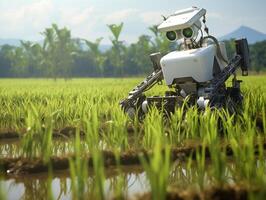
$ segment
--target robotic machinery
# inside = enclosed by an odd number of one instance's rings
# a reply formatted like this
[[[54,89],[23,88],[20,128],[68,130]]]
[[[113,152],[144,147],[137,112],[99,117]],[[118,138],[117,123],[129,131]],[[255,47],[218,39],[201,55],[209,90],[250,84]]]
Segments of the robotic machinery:
[[[225,44],[209,34],[206,24],[206,10],[202,8],[193,7],[178,11],[166,18],[158,27],[158,31],[165,32],[167,39],[172,42],[180,41],[180,50],[171,52],[163,56],[160,52],[151,54],[150,57],[153,64],[154,71],[142,82],[129,92],[129,96],[120,102],[122,108],[132,119],[137,115],[139,119],[143,118],[148,111],[150,106],[154,106],[168,114],[174,112],[177,106],[182,106],[185,100],[191,106],[196,105],[200,110],[204,110],[208,107],[220,109],[221,108],[227,108],[231,114],[237,112],[237,107],[242,104],[243,98],[240,89],[240,85],[241,81],[236,79],[236,69],[241,68],[243,76],[247,76],[250,63],[248,44],[246,38],[235,40],[236,52],[232,59],[228,60]],[[160,84],[163,78],[167,86],[173,90],[165,92],[165,96],[156,96],[146,97],[144,93],[156,84]],[[227,87],[225,83],[230,76],[232,76],[232,87]]]

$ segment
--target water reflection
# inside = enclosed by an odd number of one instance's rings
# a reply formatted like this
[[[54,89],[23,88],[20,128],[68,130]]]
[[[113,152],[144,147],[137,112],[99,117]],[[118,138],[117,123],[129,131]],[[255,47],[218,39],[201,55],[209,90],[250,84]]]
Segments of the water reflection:
[[[49,177],[46,173],[35,175],[28,175],[17,177],[8,177],[3,181],[2,181],[7,198],[12,200],[19,199],[25,200],[36,199],[49,199],[49,194],[53,195],[53,199],[74,199],[77,191],[71,185],[76,183],[71,180],[70,175],[68,171],[55,171],[53,177]],[[106,169],[105,174],[106,178],[104,184],[104,189],[106,199],[111,199],[118,188],[123,192],[124,196],[132,198],[134,195],[146,192],[150,190],[149,183],[146,174],[140,166],[134,166],[130,167],[124,167],[120,169],[114,167]],[[204,186],[211,186],[215,181],[210,171],[210,165],[207,165],[202,175],[201,173],[197,168],[196,162],[188,167],[185,163],[174,163],[172,169],[169,175],[169,185],[182,191],[189,188],[199,189],[199,182],[200,178],[204,177]],[[86,199],[97,199],[99,198],[95,192],[96,182],[91,168],[88,173],[89,177],[84,179],[85,181],[85,186],[82,190],[82,195]],[[225,183],[230,184],[236,183],[231,173],[230,168],[234,167],[234,164],[229,162],[224,172],[225,179]],[[121,185],[121,180],[123,184]]]
[[[4,157],[13,158],[19,157],[23,155],[22,140],[7,140],[0,142],[0,157]],[[70,140],[54,140],[53,143],[52,151],[52,155],[56,156],[60,156],[74,153],[74,141]],[[84,146],[85,146],[85,142],[81,141],[81,145]]]
[[[6,198],[14,200],[19,199],[23,200],[40,199],[47,199],[50,191],[54,199],[73,199],[71,185],[71,179],[69,176],[68,172],[56,172],[56,177],[50,180],[47,174],[36,175],[32,176],[26,175],[28,176],[23,177],[7,179],[1,182],[5,192],[6,190]],[[130,173],[124,172],[118,175],[114,172],[113,176],[109,174],[109,176],[105,181],[105,196],[110,199],[114,192],[116,183],[122,178],[125,184],[122,188],[126,195],[127,196],[131,196],[137,193],[144,192],[149,190],[149,186],[148,181],[144,172],[134,172]],[[93,190],[95,186],[94,183],[94,177],[89,177],[86,185],[85,192],[85,196],[90,199],[94,196]]]

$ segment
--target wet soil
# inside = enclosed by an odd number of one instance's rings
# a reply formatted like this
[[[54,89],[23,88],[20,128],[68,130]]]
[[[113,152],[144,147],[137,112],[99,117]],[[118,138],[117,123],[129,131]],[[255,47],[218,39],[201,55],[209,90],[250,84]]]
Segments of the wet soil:
[[[19,139],[21,136],[22,135],[14,131],[4,131],[3,133],[3,130],[0,134],[0,140],[16,139]]]
[[[46,172],[48,171],[48,163],[46,163],[40,158],[33,158],[29,159],[20,157],[18,158],[0,158],[0,169],[9,174],[30,174]],[[171,157],[172,161],[177,161],[184,162],[190,155],[192,159],[196,159],[196,151],[202,152],[202,148],[205,148],[205,153],[206,159],[210,158],[210,152],[208,147],[204,147],[200,145],[195,146],[174,148],[171,149]],[[153,152],[142,149],[144,150],[133,151],[133,150],[121,153],[119,156],[120,164],[121,166],[140,165],[140,155],[148,160],[152,153]],[[75,155],[67,155],[63,157],[59,157],[51,156],[49,164],[52,166],[53,170],[65,170],[69,168],[69,159],[75,159]],[[101,152],[102,154],[104,165],[106,168],[117,165],[117,159],[114,152],[105,150]],[[93,167],[93,161],[91,155],[83,155],[82,159],[87,161],[89,167]],[[232,156],[233,152],[232,148],[228,145],[223,147],[225,150],[227,156]],[[254,153],[258,154],[259,145],[256,145]],[[264,142],[263,148],[266,149],[266,142]]]
[[[262,130],[264,129],[263,119],[262,114],[261,114],[257,116],[256,121],[256,126],[258,130],[262,132],[265,131],[266,131],[266,130]]]
[[[201,192],[196,192],[195,190],[175,191],[168,191],[166,197],[167,200],[245,200],[249,199],[249,195],[252,193],[256,194],[257,193],[263,191],[263,190],[256,188],[249,188],[241,186],[239,186],[233,185],[235,186],[214,187],[206,189]],[[141,200],[146,200],[153,199],[151,193],[146,193],[142,195],[138,195],[136,199]]]
[[[265,188],[252,186],[240,185],[232,184],[234,185],[225,185],[220,187],[216,186],[209,187],[201,191],[198,191],[192,188],[189,188],[185,190],[181,190],[177,188],[173,188],[169,191],[168,189],[166,196],[166,200],[238,200],[259,199],[265,199],[266,192]],[[153,199],[151,194],[153,193],[149,192],[147,193],[141,194],[137,194],[135,199],[142,200],[146,200]]]
[[[105,178],[109,179],[110,178],[116,177],[122,173],[123,174],[133,174],[138,175],[144,172],[144,170],[142,166],[138,165],[134,165],[130,166],[121,166],[118,168],[114,166],[111,166],[105,169]],[[23,183],[25,180],[25,176],[21,176],[20,174],[16,174],[8,173],[10,174],[5,174],[2,178],[6,180],[11,179],[15,179],[17,183]],[[58,178],[65,178],[70,177],[70,173],[69,170],[57,170],[56,173],[53,173],[52,176],[53,179]],[[37,173],[27,174],[26,178],[33,179],[37,179],[41,178],[46,179],[48,178],[48,174],[45,172],[41,173]],[[88,176],[94,176],[94,173],[92,168],[89,168],[88,171]]]
[[[4,130],[0,130],[0,140],[19,139],[21,139],[26,133],[26,129],[22,129],[18,131],[17,130],[13,130],[3,129]],[[68,126],[61,129],[54,129],[53,132],[53,137],[56,138],[66,138],[66,139],[70,138],[75,137],[76,132],[77,128],[75,127]],[[135,132],[134,128],[130,123],[126,128],[127,133],[130,135],[131,135]],[[101,133],[104,132],[107,127],[106,123],[105,123],[99,128],[99,132]],[[85,136],[85,132],[81,130],[80,131],[80,135],[81,137]],[[136,131],[141,131],[141,128],[140,128]]]

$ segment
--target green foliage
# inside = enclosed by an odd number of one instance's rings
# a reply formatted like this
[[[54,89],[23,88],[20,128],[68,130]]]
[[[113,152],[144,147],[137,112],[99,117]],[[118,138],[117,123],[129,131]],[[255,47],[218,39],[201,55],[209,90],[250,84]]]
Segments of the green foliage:
[[[51,28],[47,28],[42,34],[44,37],[44,43],[42,49],[42,58],[41,62],[43,66],[47,68],[47,76],[51,76],[54,78],[60,77],[64,77],[66,78],[70,76],[71,71],[71,67],[73,63],[73,55],[75,51],[75,45],[72,38],[71,37],[71,32],[67,28],[63,28],[61,29],[55,24],[53,24]]]
[[[111,65],[115,67],[115,74],[119,76],[122,76],[124,73],[124,59],[125,51],[126,47],[124,46],[123,42],[119,40],[120,35],[123,27],[123,23],[122,23],[119,25],[114,24],[108,25],[107,25],[113,36],[111,37],[110,38],[111,41],[113,46],[112,46],[111,50],[107,52],[108,58]]]
[[[264,71],[266,70],[266,41],[261,41],[263,42],[258,42],[254,44],[250,45],[249,44],[250,53],[251,65],[251,69],[249,69],[257,72]],[[226,46],[228,57],[230,59],[234,56],[235,52],[235,41],[234,39],[230,39],[232,40],[224,41]]]
[[[162,52],[160,53],[165,54],[169,52],[171,48],[171,44],[170,41],[168,41],[164,34],[165,33],[161,33],[157,30],[157,26],[156,25],[152,25],[154,26],[149,27],[149,30],[153,33],[154,37],[154,38],[151,42],[153,51]]]
[[[52,144],[52,131],[53,127],[52,116],[46,116],[48,117],[44,120],[43,120],[34,105],[30,104],[30,106],[26,106],[28,111],[26,114],[26,120],[27,134],[24,135],[22,143],[22,147],[25,153],[26,157],[30,158],[34,158],[35,157],[40,156],[43,158],[44,162],[48,162],[50,160]],[[54,116],[54,113],[50,114]]]
[[[87,51],[88,56],[92,56],[94,61],[94,65],[97,66],[98,66],[98,72],[100,76],[103,76],[104,70],[103,65],[104,67],[104,63],[106,60],[106,56],[103,54],[102,53],[99,48],[100,46],[100,44],[103,38],[102,37],[97,39],[96,38],[95,42],[87,41],[89,40],[85,40],[84,39],[85,43],[89,49],[88,53]]]
[[[171,161],[170,154],[170,146],[166,145],[166,146],[162,145],[161,141],[160,141],[159,137],[156,137],[155,145],[152,149],[153,151],[153,155],[147,161],[146,158],[142,155],[140,155],[140,157],[141,163],[145,170],[150,184],[152,196],[152,199],[157,200],[162,200],[166,199],[166,195],[170,170],[170,159]],[[156,132],[153,133],[161,135],[160,131]]]
[[[86,199],[84,195],[85,191],[86,182],[88,177],[88,164],[87,159],[84,159],[84,157],[82,154],[83,149],[82,148],[80,144],[80,134],[79,130],[77,130],[75,136],[75,143],[74,147],[75,151],[75,159],[71,158],[69,160],[70,170],[71,180],[72,194],[72,198],[75,199],[80,199],[78,200]]]
[[[260,42],[256,43],[250,47],[251,55],[252,66],[254,70],[259,71],[265,71],[266,69],[266,41],[262,41],[264,42]]]
[[[224,41],[225,43],[226,48],[228,57],[228,59],[232,59],[235,53],[235,40],[234,39],[230,39],[232,40]]]
[[[5,188],[3,186],[3,180],[1,179],[3,179],[1,175],[0,178],[0,199],[3,200],[7,199],[5,191]]]

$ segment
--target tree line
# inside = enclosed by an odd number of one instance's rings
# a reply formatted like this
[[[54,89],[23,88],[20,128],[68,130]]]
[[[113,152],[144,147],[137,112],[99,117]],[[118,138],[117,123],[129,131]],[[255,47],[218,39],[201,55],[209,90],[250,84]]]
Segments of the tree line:
[[[133,76],[146,74],[152,71],[151,63],[149,58],[149,54],[160,51],[164,54],[177,48],[177,45],[168,41],[164,35],[158,32],[156,26],[148,27],[152,35],[141,35],[136,42],[129,45],[120,40],[120,36],[123,29],[123,23],[119,24],[111,24],[106,26],[110,31],[110,40],[113,46],[104,52],[99,49],[103,38],[101,37],[94,41],[90,41],[85,39],[73,38],[69,29],[65,28],[60,28],[55,24],[41,32],[43,39],[43,44],[26,41],[21,41],[21,45],[18,47],[7,45],[0,46],[0,77],[43,77],[56,78],[87,77],[112,77]],[[250,46],[253,70],[259,71],[266,70],[266,40]],[[229,56],[232,56],[234,51],[234,41],[226,41],[226,45]]]

